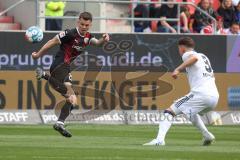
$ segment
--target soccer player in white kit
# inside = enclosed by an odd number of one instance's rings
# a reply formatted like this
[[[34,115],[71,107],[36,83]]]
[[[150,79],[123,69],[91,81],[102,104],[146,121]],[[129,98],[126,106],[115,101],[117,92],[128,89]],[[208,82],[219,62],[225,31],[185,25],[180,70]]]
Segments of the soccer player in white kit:
[[[202,134],[203,138],[203,145],[210,145],[215,138],[213,134],[209,132],[201,119],[199,115],[201,115],[215,108],[218,102],[219,94],[215,82],[214,74],[209,60],[204,54],[195,52],[194,49],[195,44],[193,40],[188,37],[183,37],[178,42],[178,46],[179,52],[182,57],[183,63],[180,65],[173,71],[172,76],[175,79],[177,79],[178,75],[182,70],[186,69],[189,85],[190,83],[190,92],[183,97],[175,101],[169,108],[164,111],[164,120],[161,120],[159,124],[159,129],[157,137],[148,143],[143,145],[165,145],[165,137],[167,133],[171,126],[171,122],[174,116],[181,114],[185,114],[188,119],[192,122],[192,124],[198,128]]]

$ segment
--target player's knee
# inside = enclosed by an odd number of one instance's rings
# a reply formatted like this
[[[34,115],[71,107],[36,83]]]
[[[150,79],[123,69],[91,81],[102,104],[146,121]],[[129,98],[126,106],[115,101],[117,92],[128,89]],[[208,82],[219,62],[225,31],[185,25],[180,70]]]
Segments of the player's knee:
[[[186,117],[194,124],[197,122],[198,118],[199,116],[200,118],[199,114],[192,114],[194,115],[190,115]]]
[[[77,99],[76,95],[73,95],[69,96],[66,100],[74,106],[78,105],[77,104]]]
[[[173,116],[174,118],[175,114],[171,109],[172,108],[169,108],[164,110],[164,114],[169,114]]]

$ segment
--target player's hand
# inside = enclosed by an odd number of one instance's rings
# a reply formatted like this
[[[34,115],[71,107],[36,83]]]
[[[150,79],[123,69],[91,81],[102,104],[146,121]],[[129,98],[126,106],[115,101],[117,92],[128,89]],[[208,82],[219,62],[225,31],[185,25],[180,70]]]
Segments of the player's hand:
[[[105,34],[104,33],[102,37],[105,42],[108,42],[110,39],[109,35],[106,33]]]
[[[32,55],[33,60],[34,59],[38,59],[39,57],[38,53],[37,52],[33,52]]]
[[[172,77],[175,79],[177,79],[178,75],[180,72],[180,71],[175,69],[172,73]]]

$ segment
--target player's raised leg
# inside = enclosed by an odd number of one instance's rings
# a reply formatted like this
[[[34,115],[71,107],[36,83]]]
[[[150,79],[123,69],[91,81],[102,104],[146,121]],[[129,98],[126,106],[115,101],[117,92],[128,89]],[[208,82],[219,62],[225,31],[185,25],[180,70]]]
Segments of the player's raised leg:
[[[54,90],[55,90],[61,94],[66,97],[67,95],[66,96],[67,92],[67,88],[65,84],[59,81],[59,80],[52,76],[48,74],[40,68],[37,68],[36,71],[36,76],[37,80],[39,80],[44,79],[48,81]]]

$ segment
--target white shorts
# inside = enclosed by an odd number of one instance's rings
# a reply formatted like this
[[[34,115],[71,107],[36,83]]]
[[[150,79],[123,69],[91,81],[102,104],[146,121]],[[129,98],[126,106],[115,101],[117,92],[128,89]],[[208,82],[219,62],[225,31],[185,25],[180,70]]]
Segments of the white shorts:
[[[175,115],[184,114],[189,118],[191,118],[192,115],[199,114],[201,115],[210,111],[214,109],[216,106],[218,102],[219,97],[217,94],[216,96],[202,95],[190,92],[190,93],[183,97],[175,101],[170,107],[175,114]]]

